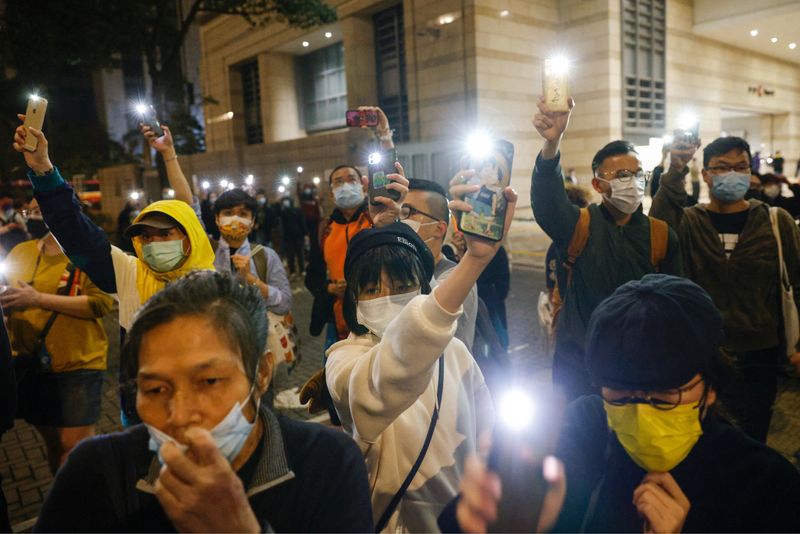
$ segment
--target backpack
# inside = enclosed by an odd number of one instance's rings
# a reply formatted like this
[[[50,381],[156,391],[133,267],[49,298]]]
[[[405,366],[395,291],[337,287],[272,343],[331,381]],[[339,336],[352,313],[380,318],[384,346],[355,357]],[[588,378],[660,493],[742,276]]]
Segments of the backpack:
[[[562,265],[567,271],[567,290],[572,286],[573,268],[588,242],[590,231],[591,214],[588,208],[581,208],[578,221],[567,249],[567,258]],[[650,223],[650,261],[656,272],[659,272],[659,266],[666,256],[668,246],[669,228],[665,221],[648,216]],[[560,293],[560,289],[556,280],[552,301],[552,327],[554,331],[558,315],[561,310],[563,303]]]

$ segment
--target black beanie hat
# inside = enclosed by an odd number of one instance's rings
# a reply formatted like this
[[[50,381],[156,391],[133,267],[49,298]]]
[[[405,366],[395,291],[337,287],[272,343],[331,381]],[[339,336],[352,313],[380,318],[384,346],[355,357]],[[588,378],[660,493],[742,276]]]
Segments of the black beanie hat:
[[[391,245],[404,247],[413,252],[420,260],[428,281],[434,276],[434,262],[432,254],[425,243],[419,237],[416,232],[404,223],[393,223],[383,227],[366,229],[359,232],[350,240],[345,261],[344,272],[346,278],[354,262],[367,251],[376,247],[384,245]]]
[[[706,291],[688,279],[660,274],[652,274],[621,286],[598,306],[592,314],[587,331],[586,362],[590,377],[595,385],[623,389],[648,390],[677,388],[689,382],[695,375],[708,369],[724,338],[722,317]]]

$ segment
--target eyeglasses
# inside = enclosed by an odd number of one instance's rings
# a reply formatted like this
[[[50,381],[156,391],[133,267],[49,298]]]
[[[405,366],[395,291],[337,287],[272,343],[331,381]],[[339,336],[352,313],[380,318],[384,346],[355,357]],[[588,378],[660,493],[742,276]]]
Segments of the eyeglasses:
[[[610,400],[604,397],[605,401],[614,406],[621,406],[629,404],[649,404],[654,408],[663,411],[668,411],[677,408],[681,403],[683,393],[694,389],[697,385],[703,381],[702,377],[695,382],[682,388],[658,391],[644,391],[643,397],[636,397],[628,396]],[[703,394],[697,406],[703,405],[707,395],[707,386],[704,385]]]
[[[624,169],[614,172],[596,173],[595,177],[604,181],[609,182],[614,179],[618,180],[622,183],[629,183],[632,179],[648,181],[652,173],[641,170],[635,171]]]
[[[725,174],[734,171],[740,173],[749,173],[750,169],[750,164],[742,163],[735,166],[725,165],[719,165],[707,168],[707,170],[713,174]]]
[[[400,212],[400,219],[403,220],[407,219],[411,216],[418,213],[435,221],[440,221],[440,219],[436,217],[418,209],[408,204],[402,204]]]

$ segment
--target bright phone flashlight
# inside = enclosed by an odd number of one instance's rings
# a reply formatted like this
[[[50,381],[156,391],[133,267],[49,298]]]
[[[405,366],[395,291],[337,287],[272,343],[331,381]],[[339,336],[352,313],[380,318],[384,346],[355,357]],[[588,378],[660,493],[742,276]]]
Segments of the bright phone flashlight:
[[[145,104],[140,102],[135,104],[134,108],[136,112],[137,113],[142,116],[146,115],[148,108],[149,107]]]
[[[380,153],[379,152],[375,152],[368,155],[368,163],[371,165],[375,165],[380,164],[382,157]]]
[[[140,193],[136,191],[134,191],[130,193],[129,197],[130,199],[135,201],[139,200],[140,196]]]
[[[249,174],[245,179],[245,181],[246,185],[250,186],[253,185],[254,181],[254,176],[251,174]]]
[[[232,190],[236,187],[234,183],[232,182],[230,183],[228,183],[227,188],[228,190]]]
[[[296,170],[298,174],[299,173],[301,173],[305,170],[304,169],[302,166],[298,166]]]
[[[210,187],[210,182],[206,180],[202,182],[201,186],[203,190],[208,190]]]
[[[481,159],[489,155],[492,145],[492,138],[488,133],[480,131],[476,131],[467,138],[465,147],[467,152],[472,158]]]
[[[285,177],[282,177],[281,181],[284,186],[288,186],[289,185],[291,180],[290,179],[288,176],[283,176]]]
[[[280,193],[284,193],[286,190],[285,186],[282,185],[278,187],[279,194]]]
[[[512,389],[502,396],[498,405],[498,411],[500,418],[506,426],[513,430],[524,430],[530,425],[534,418],[536,413],[536,408],[532,397],[520,390],[516,389]]]
[[[559,55],[551,58],[545,59],[545,71],[547,75],[561,76],[567,74],[569,70],[569,60],[564,56]]]
[[[679,127],[684,130],[689,130],[693,128],[698,124],[699,120],[696,114],[687,111],[682,114],[679,119]]]
[[[221,181],[220,179],[219,185],[224,189],[228,187],[229,183],[227,179],[222,179]]]
[[[313,183],[316,185],[319,185],[320,183],[320,178],[317,176],[316,175],[313,179]]]
[[[29,95],[29,99],[35,102],[39,101],[40,99],[39,95],[34,93]]]
[[[674,136],[670,134],[666,134],[662,136],[662,143],[663,145],[667,145],[671,144],[674,140]]]
[[[171,198],[174,198],[175,196],[175,191],[172,189],[168,189],[167,192],[167,196]]]

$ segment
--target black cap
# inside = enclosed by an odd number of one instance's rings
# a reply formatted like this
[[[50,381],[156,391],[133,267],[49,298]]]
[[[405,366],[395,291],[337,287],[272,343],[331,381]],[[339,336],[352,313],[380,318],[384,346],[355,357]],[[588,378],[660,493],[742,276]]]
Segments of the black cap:
[[[383,227],[366,229],[359,232],[352,238],[348,246],[344,269],[346,278],[353,263],[362,255],[369,250],[384,245],[390,245],[404,247],[411,251],[419,257],[425,274],[429,281],[434,275],[434,262],[432,254],[420,237],[408,225],[401,223],[394,223]]]
[[[596,308],[591,317],[587,330],[586,363],[590,377],[595,385],[615,388],[644,390],[677,388],[686,384],[697,374],[707,370],[724,338],[722,317],[706,291],[688,279],[660,274],[653,274],[622,285]]]

